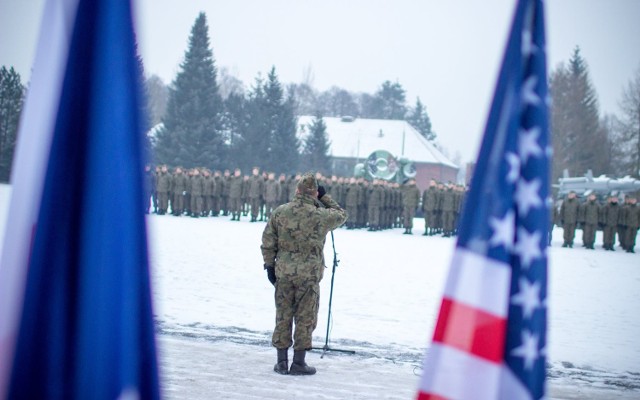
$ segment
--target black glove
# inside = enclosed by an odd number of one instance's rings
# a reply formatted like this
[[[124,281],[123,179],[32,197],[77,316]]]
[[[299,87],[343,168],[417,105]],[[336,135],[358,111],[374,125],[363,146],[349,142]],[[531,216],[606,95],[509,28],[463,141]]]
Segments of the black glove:
[[[320,199],[326,194],[326,190],[325,190],[324,186],[320,185],[318,187],[318,197],[316,198]]]
[[[275,285],[276,281],[275,267],[267,265],[265,263],[264,268],[267,272],[267,274],[268,280],[273,284],[271,285]]]

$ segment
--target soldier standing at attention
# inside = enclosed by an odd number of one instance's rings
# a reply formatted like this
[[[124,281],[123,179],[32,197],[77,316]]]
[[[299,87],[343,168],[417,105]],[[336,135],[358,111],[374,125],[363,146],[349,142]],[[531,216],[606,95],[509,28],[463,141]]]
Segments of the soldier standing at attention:
[[[203,212],[203,216],[208,216],[213,214],[214,210],[214,204],[213,199],[215,191],[215,181],[209,170],[205,168],[202,173],[204,182],[203,187],[203,206],[204,210]]]
[[[612,194],[608,199],[607,204],[601,208],[600,222],[603,226],[603,248],[606,250],[614,251],[615,238],[620,216],[620,207],[618,204],[618,197]]]
[[[379,180],[375,179],[372,184],[372,190],[370,195],[368,196],[368,200],[367,204],[368,208],[368,213],[369,231],[375,231],[380,230],[380,211],[383,199],[384,194],[383,189]]]
[[[177,216],[181,216],[184,211],[184,201],[187,188],[188,180],[181,167],[176,167],[175,172],[172,178],[172,209],[173,215]]]
[[[640,223],[640,208],[637,204],[637,199],[634,197],[627,197],[628,204],[625,207],[625,215],[624,219],[627,225],[626,233],[625,248],[626,252],[635,253],[634,249],[636,242],[636,238],[638,231]]]
[[[252,170],[252,175],[249,180],[249,198],[251,210],[251,218],[250,222],[256,222],[259,214],[261,203],[261,198],[263,194],[264,190],[264,180],[260,174],[259,176],[259,168],[255,166]]]
[[[571,191],[567,196],[567,197],[562,203],[559,214],[560,221],[563,228],[564,240],[562,247],[567,247],[572,248],[575,235],[575,231],[578,218],[579,203],[576,197],[575,192]]]
[[[448,237],[452,236],[454,227],[455,196],[452,184],[448,183],[445,190],[442,195],[441,209],[442,215],[442,220],[443,236]]]
[[[229,196],[230,194],[230,185],[232,178],[230,170],[224,170],[223,179],[224,184],[222,190],[221,205],[223,216],[228,216],[230,208]]]
[[[168,204],[169,194],[171,186],[171,176],[168,172],[168,169],[166,165],[162,165],[156,179],[156,188],[158,199],[158,214],[163,215],[167,213],[168,208]]]
[[[240,221],[240,217],[242,209],[241,201],[242,193],[243,179],[240,168],[236,168],[233,175],[229,181],[229,206],[228,208],[231,213],[232,217],[231,221]]]
[[[213,210],[212,214],[215,218],[218,216],[221,210],[222,204],[222,195],[224,187],[224,181],[221,174],[220,170],[214,170],[214,177],[215,185],[213,199]]]
[[[409,180],[404,188],[403,193],[404,223],[405,232],[402,234],[412,234],[413,219],[415,216],[415,211],[419,204],[420,200],[420,191],[416,185],[415,179],[409,179]]]
[[[274,371],[281,374],[304,375],[316,374],[316,369],[307,365],[305,361],[306,351],[312,349],[312,334],[317,324],[320,289],[319,285],[325,269],[323,250],[327,233],[342,225],[347,220],[347,214],[325,191],[323,187],[318,185],[314,175],[309,173],[302,176],[298,183],[295,196],[292,201],[277,208],[267,223],[263,232],[261,250],[268,279],[275,287],[276,324],[271,342],[277,350],[277,362],[274,367]],[[288,349],[293,344],[294,349],[293,360],[290,370],[288,366]],[[292,339],[292,328],[295,321],[295,332]]]
[[[581,218],[583,233],[583,244],[586,249],[594,249],[595,240],[595,236],[598,225],[600,205],[598,203],[596,199],[596,195],[592,193],[588,197],[586,202],[580,206],[579,214]]]
[[[268,174],[268,178],[265,184],[265,195],[264,193],[265,201],[265,210],[266,218],[269,219],[273,210],[277,207],[277,203],[280,197],[281,186],[280,186],[279,182],[275,180],[275,174],[272,172]]]
[[[359,193],[359,187],[355,178],[352,177],[346,191],[346,205],[347,211],[349,215],[349,220],[347,223],[347,229],[356,229],[356,224],[357,212]]]

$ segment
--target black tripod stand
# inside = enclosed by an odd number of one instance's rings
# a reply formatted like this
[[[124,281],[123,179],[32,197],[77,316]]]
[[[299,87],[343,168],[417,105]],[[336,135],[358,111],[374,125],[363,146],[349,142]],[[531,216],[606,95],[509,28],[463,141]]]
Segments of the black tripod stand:
[[[320,348],[313,347],[312,350],[322,350],[321,358],[323,358],[326,353],[330,351],[339,352],[350,354],[355,354],[355,351],[330,348],[328,344],[329,339],[329,335],[331,320],[331,313],[332,299],[334,284],[334,280],[336,268],[339,262],[335,248],[335,243],[334,238],[333,231],[331,231],[331,235],[333,251],[334,255],[332,273],[328,312],[327,328],[324,347]]]

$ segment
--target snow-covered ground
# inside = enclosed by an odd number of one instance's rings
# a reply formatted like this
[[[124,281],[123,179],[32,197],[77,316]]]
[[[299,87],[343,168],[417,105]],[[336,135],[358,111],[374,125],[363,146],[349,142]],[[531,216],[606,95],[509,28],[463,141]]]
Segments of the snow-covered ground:
[[[195,218],[151,215],[148,220],[162,382],[165,398],[284,399],[309,398],[320,399],[407,399],[415,396],[421,370],[421,360],[430,340],[455,239],[422,236],[422,221],[416,220],[413,236],[403,235],[401,229],[379,232],[336,230],[334,236],[339,262],[335,275],[329,348],[357,351],[354,356],[330,351],[321,359],[321,352],[309,353],[308,362],[318,368],[318,374],[312,377],[281,376],[274,373],[275,351],[269,344],[274,321],[273,289],[263,271],[259,245],[264,223],[234,222],[227,217]],[[558,399],[638,399],[640,393],[640,254],[594,250],[561,248],[562,229],[556,228],[550,253],[550,324],[548,383],[549,398]],[[314,336],[314,346],[324,347],[333,255],[330,236],[325,251],[328,266],[323,279],[319,323]],[[4,229],[10,186],[0,184],[0,229]]]

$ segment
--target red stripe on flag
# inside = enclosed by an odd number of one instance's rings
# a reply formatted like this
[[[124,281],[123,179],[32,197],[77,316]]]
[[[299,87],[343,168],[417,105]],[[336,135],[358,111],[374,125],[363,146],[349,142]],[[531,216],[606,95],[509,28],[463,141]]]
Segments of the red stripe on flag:
[[[440,313],[434,335],[434,342],[439,342],[493,362],[500,363],[503,357],[506,332],[506,320],[478,309],[454,301],[443,297]]]
[[[416,400],[448,400],[448,398],[433,394],[420,391]]]

